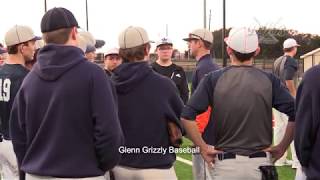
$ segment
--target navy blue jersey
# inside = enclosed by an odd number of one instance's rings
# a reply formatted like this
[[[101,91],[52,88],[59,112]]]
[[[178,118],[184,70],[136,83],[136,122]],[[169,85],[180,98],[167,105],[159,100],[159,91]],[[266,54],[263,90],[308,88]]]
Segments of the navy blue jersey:
[[[280,78],[283,83],[288,80],[293,80],[296,84],[297,82],[297,77],[298,65],[298,61],[295,59],[289,56],[281,56],[274,62],[274,66],[273,71],[276,76]]]
[[[207,54],[200,58],[197,64],[195,71],[193,72],[192,81],[191,93],[193,93],[197,87],[203,77],[207,74],[212,71],[218,70],[219,68],[219,66],[213,62],[213,60],[210,55],[211,54]]]
[[[2,66],[0,66],[0,121],[1,119],[0,130],[1,134],[3,135],[5,139],[10,139],[9,132],[9,121],[11,109],[14,99],[24,79],[28,72],[28,69],[27,69],[23,66],[19,64],[6,64]]]

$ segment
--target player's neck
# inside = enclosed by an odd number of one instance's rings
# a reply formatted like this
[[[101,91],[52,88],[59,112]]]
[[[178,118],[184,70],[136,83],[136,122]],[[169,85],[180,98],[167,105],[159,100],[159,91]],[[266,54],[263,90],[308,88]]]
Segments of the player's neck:
[[[242,65],[247,66],[252,66],[253,64],[253,60],[252,59],[244,61],[243,62],[235,59],[234,58],[231,62],[231,65],[234,66],[244,66]]]
[[[283,55],[288,56],[293,58],[294,57],[293,53],[288,52]]]
[[[171,59],[166,60],[158,59],[156,62],[161,66],[168,66],[172,65],[172,63]]]
[[[20,65],[25,66],[25,61],[23,57],[21,56],[23,55],[15,55],[9,54],[7,61],[6,59],[6,64],[22,64]]]
[[[196,60],[198,61],[204,56],[209,54],[210,56],[210,50],[199,49],[199,50],[196,56]]]

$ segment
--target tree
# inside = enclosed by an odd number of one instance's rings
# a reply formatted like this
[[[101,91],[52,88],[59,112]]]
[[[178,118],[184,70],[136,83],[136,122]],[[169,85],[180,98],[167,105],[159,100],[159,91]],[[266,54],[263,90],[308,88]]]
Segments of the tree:
[[[260,59],[275,59],[283,54],[283,42],[288,38],[293,38],[302,46],[298,48],[297,56],[298,58],[302,55],[320,47],[320,35],[314,35],[306,33],[299,33],[298,31],[290,29],[289,30],[285,29],[281,29],[261,27],[257,31],[259,38],[259,43],[261,48],[261,52],[257,58]],[[216,58],[222,58],[221,53],[222,43],[222,29],[213,32],[214,40],[213,47],[213,51]],[[231,29],[226,29],[226,33],[227,35]],[[225,53],[225,58],[227,55]]]

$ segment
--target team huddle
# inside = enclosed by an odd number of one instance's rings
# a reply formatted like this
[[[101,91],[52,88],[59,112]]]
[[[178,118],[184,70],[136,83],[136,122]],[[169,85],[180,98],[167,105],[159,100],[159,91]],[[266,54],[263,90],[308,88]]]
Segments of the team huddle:
[[[146,30],[141,27],[131,26],[119,33],[118,42],[119,47],[108,50],[104,57],[104,69],[94,63],[95,55],[95,39],[87,32],[78,32],[79,25],[72,12],[64,8],[53,8],[45,13],[41,21],[42,38],[35,36],[32,29],[27,26],[15,25],[5,35],[6,49],[0,48],[0,54],[7,53],[4,64],[0,65],[0,125],[1,130],[0,155],[1,177],[5,180],[25,179],[30,180],[64,180],[79,179],[84,180],[169,179],[177,179],[174,164],[176,160],[176,153],[191,153],[193,164],[192,168],[193,178],[198,180],[241,180],[278,179],[274,162],[284,163],[283,156],[295,137],[295,142],[297,178],[320,179],[320,170],[315,152],[318,148],[316,138],[320,115],[317,108],[320,100],[309,97],[316,95],[317,86],[311,80],[320,69],[315,69],[305,75],[296,93],[294,81],[297,73],[297,61],[293,58],[299,45],[294,39],[289,39],[284,42],[284,55],[276,60],[274,73],[268,73],[253,67],[253,61],[260,51],[258,35],[254,30],[247,28],[233,28],[225,40],[231,63],[229,67],[221,68],[214,62],[210,53],[213,41],[213,34],[205,29],[196,29],[185,38],[191,53],[198,62],[192,76],[190,99],[187,77],[183,68],[172,62],[173,42],[166,36],[156,42],[156,52],[159,58],[153,63],[148,62],[152,43]],[[281,119],[282,124],[273,146],[273,117]],[[181,149],[182,135],[190,139],[195,146],[188,149]]]

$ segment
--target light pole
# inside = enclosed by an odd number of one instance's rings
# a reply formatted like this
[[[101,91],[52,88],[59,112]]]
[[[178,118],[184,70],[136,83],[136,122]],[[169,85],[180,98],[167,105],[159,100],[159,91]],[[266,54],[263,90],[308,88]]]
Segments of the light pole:
[[[206,0],[204,0],[203,4],[204,6],[204,18],[203,16],[204,20],[204,28],[206,28]]]
[[[222,37],[222,43],[221,41],[222,45],[221,43],[222,47],[221,45],[222,49],[222,53],[223,67],[226,67],[227,65],[227,60],[225,56],[225,42],[224,42],[226,31],[226,16],[225,18],[226,12],[226,4],[225,0],[223,0],[223,22]]]
[[[44,8],[46,14],[47,11],[47,0],[44,0]]]
[[[166,37],[168,37],[168,24],[166,24]]]
[[[212,13],[211,15],[211,10],[210,8],[209,15],[209,22],[208,27],[210,32],[211,26],[211,17]]]
[[[88,18],[88,1],[86,0],[86,30],[89,31],[89,27]]]

